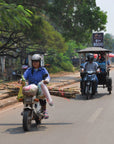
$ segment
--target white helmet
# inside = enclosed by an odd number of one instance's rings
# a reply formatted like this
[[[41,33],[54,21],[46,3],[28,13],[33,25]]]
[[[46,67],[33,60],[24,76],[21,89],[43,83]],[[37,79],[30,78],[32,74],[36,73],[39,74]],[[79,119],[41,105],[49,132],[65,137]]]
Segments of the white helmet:
[[[41,66],[41,56],[38,54],[34,54],[31,59],[33,61],[39,61]]]
[[[34,54],[31,59],[32,61],[36,60],[34,61],[41,61],[41,56],[38,54]]]

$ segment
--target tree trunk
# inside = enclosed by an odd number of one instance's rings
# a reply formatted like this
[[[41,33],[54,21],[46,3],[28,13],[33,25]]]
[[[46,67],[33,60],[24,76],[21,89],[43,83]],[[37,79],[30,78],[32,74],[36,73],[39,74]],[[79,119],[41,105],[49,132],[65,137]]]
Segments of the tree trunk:
[[[5,56],[2,56],[1,59],[1,63],[2,73],[6,72],[5,71]]]
[[[30,68],[32,65],[31,59],[31,55],[28,55],[28,64]]]

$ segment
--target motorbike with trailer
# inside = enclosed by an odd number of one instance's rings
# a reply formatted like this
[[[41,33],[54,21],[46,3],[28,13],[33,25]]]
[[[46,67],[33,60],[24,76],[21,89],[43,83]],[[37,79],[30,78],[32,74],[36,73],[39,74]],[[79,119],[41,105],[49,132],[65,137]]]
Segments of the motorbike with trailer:
[[[89,76],[88,78],[86,73],[85,75],[82,71],[83,65],[86,61],[86,57],[88,53],[94,53],[92,54],[97,55],[97,58],[94,59],[95,62],[97,62],[100,70],[98,73],[96,73],[98,80],[98,89],[99,87],[106,88],[107,88],[108,93],[111,94],[112,88],[112,78],[110,76],[110,67],[108,65],[109,53],[111,52],[110,50],[99,47],[89,47],[79,51],[80,66],[81,67],[80,72],[81,79],[80,83],[80,87],[82,95],[86,95],[87,100],[88,99],[93,97],[92,96],[95,94],[94,85],[93,83],[93,88],[89,88],[91,86],[86,86],[89,85],[90,82],[92,86],[92,80],[90,80],[90,74],[87,75]],[[104,53],[106,58],[105,59],[105,63],[101,63],[99,62],[99,58],[102,52]],[[84,88],[83,90],[82,85],[84,82]],[[104,71],[101,70],[104,69]],[[86,89],[90,89],[88,90]],[[86,79],[88,80],[85,80]],[[89,83],[88,82],[89,80]],[[91,92],[90,90],[91,89]]]

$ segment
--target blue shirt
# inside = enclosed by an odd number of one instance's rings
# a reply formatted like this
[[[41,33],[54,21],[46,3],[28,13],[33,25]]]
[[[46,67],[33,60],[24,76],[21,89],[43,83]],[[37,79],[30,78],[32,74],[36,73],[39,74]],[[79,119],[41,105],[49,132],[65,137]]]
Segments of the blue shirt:
[[[87,71],[92,71],[96,72],[98,67],[98,64],[95,62],[89,63],[91,62],[85,62],[83,66],[84,70]]]
[[[104,61],[97,64],[100,66],[101,72],[105,72],[106,70],[106,61]],[[107,65],[110,65],[110,60],[107,60]]]
[[[47,79],[48,78],[50,81],[50,77],[48,72],[44,67],[40,67],[40,68],[36,70],[32,68],[28,68],[24,73],[24,77],[27,81],[28,79],[29,84],[34,84],[39,85],[37,84],[43,80]],[[44,79],[44,75],[47,74],[47,78],[46,76]],[[33,73],[32,75],[32,71],[33,69]]]

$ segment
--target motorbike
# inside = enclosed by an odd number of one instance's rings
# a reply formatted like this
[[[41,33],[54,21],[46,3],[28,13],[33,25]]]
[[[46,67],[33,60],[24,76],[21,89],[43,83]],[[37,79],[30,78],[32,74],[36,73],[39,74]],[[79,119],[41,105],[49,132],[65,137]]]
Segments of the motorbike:
[[[31,128],[32,120],[36,120],[35,121],[37,125],[42,123],[41,122],[41,121],[44,117],[44,115],[42,111],[41,110],[41,106],[39,100],[36,96],[36,94],[32,95],[26,94],[25,93],[23,98],[19,98],[19,102],[23,102],[24,107],[23,110],[22,114],[23,118],[22,123],[24,131],[29,131]]]
[[[29,131],[31,127],[31,124],[32,120],[36,120],[35,121],[37,125],[41,123],[41,119],[42,120],[44,116],[42,112],[41,111],[41,107],[39,101],[40,100],[35,97],[37,96],[26,96],[28,95],[24,96],[24,102],[23,100],[24,105],[23,116],[23,127],[24,131]]]
[[[22,80],[22,91],[23,97],[21,97],[17,100],[20,102],[23,102],[24,106],[22,114],[23,118],[22,122],[24,131],[29,131],[31,128],[32,120],[35,120],[36,124],[36,125],[41,124],[41,122],[44,117],[44,115],[42,111],[41,112],[41,107],[39,99],[41,99],[41,97],[44,98],[42,97],[46,97],[42,95],[42,96],[40,95],[39,97],[38,90],[38,86],[37,86],[34,84],[29,85],[25,84],[25,80]],[[52,100],[49,94],[48,93],[48,91],[46,86],[41,82],[41,88],[42,86],[44,90],[45,88],[45,92],[47,92],[47,94],[46,95],[48,96],[47,99],[50,105],[52,105]]]
[[[96,72],[92,71],[86,71],[88,72],[84,72],[84,76],[82,82],[81,81],[82,87],[81,85],[82,91],[82,95],[85,95],[86,97],[86,99],[91,99],[95,93],[96,91],[96,79],[95,78],[96,74],[95,76]]]

